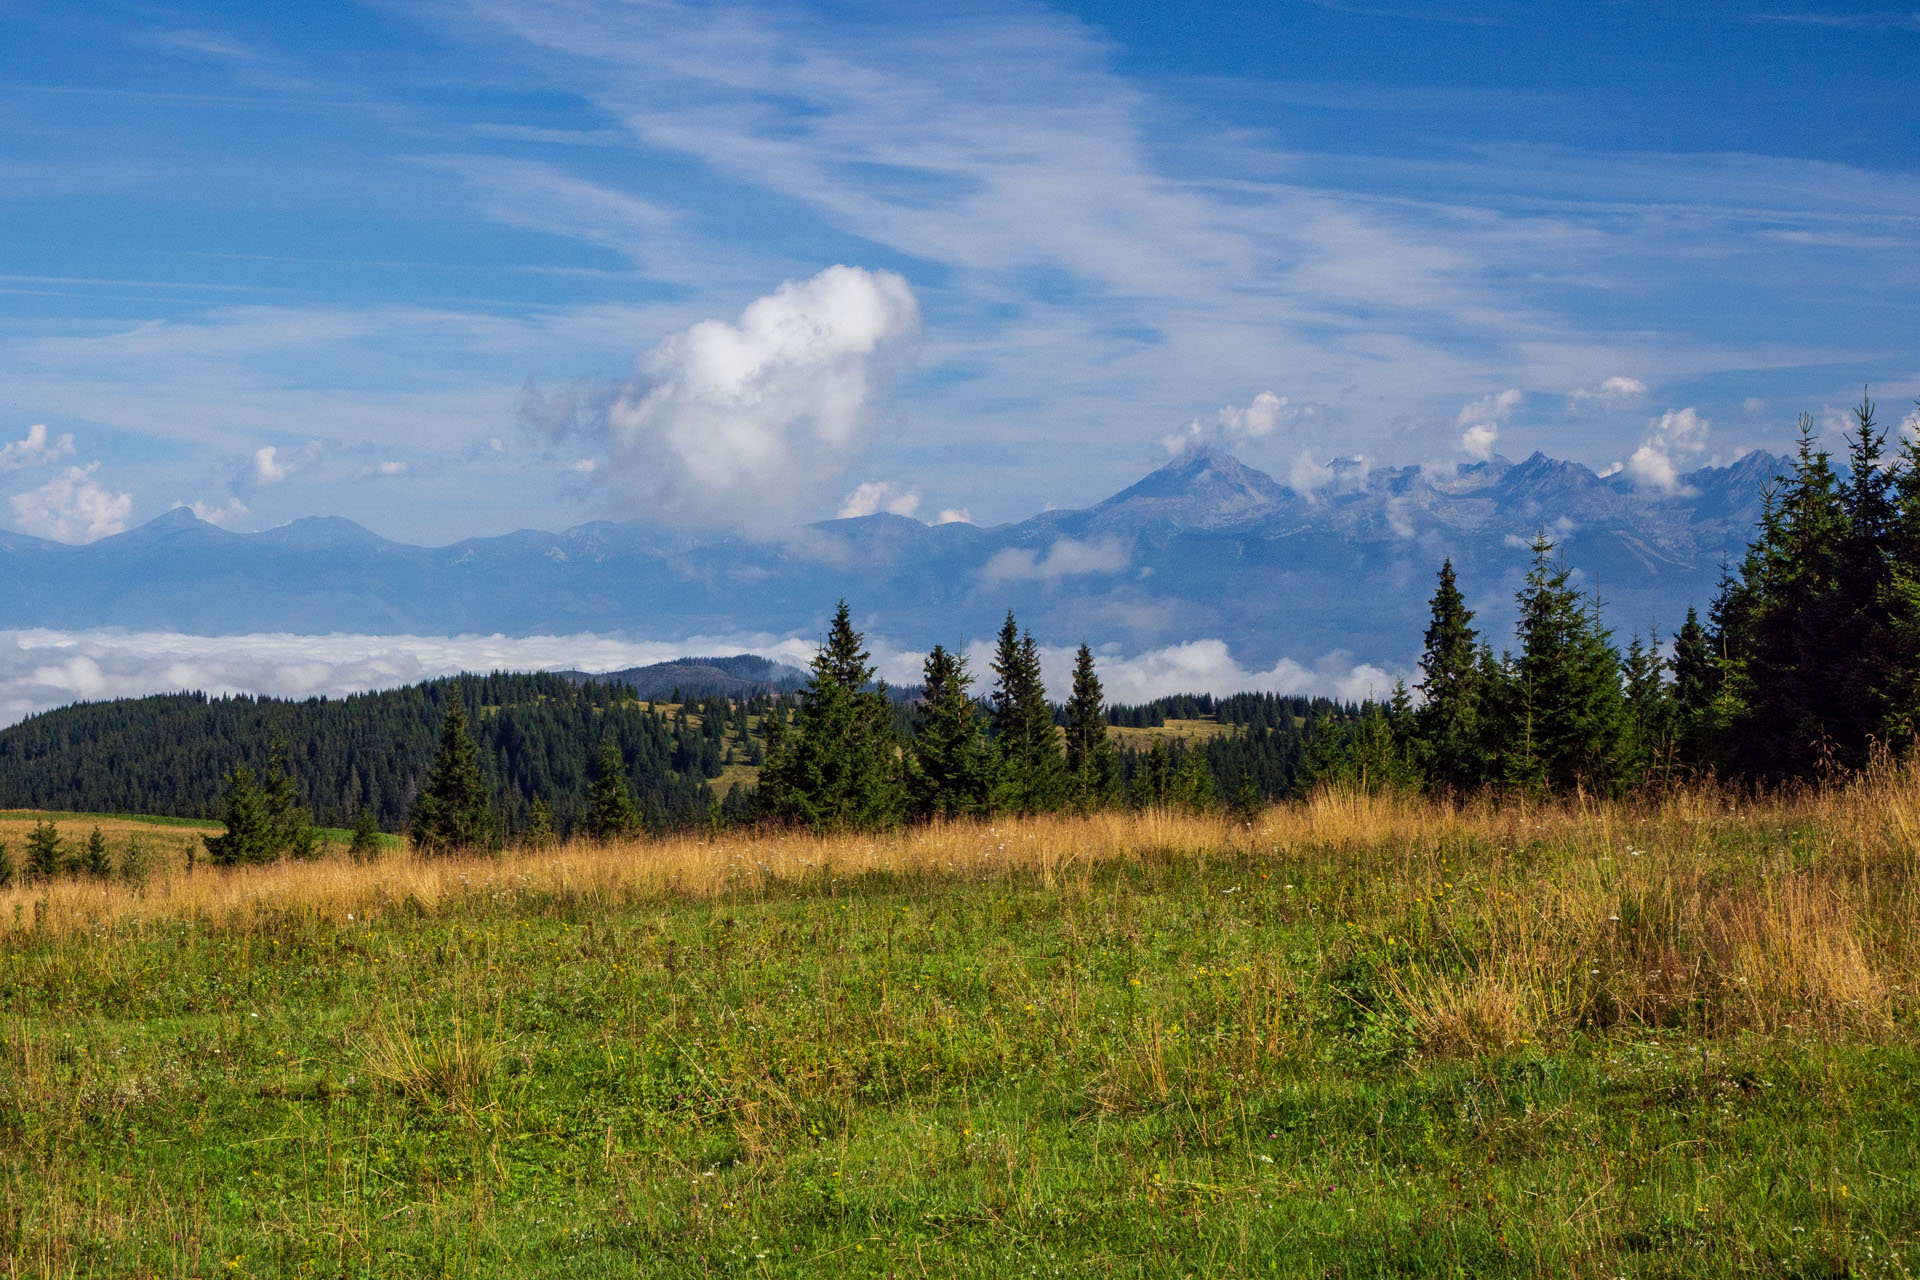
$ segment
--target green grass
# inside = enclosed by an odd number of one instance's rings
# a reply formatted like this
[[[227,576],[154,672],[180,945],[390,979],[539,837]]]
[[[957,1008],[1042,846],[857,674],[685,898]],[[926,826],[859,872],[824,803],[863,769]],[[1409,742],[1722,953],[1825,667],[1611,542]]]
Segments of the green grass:
[[[1592,1031],[1473,1058],[1423,1058],[1391,975],[1407,961],[1454,956],[1464,941],[1436,929],[1410,942],[1406,920],[1347,917],[1365,863],[1300,854],[1160,857],[1105,865],[1048,889],[1033,875],[885,875],[762,886],[703,901],[667,898],[607,909],[560,891],[393,905],[367,920],[261,911],[241,927],[163,920],[59,937],[16,933],[0,965],[0,1253],[13,1275],[324,1276],[1061,1276],[1906,1275],[1920,1258],[1920,1053],[1907,1023],[1875,1042],[1824,1041],[1806,1032],[1702,1038],[1687,1029]]]

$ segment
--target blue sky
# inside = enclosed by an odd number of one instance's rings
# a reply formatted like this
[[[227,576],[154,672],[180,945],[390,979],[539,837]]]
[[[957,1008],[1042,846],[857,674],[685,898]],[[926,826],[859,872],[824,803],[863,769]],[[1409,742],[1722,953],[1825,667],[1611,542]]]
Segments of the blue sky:
[[[1920,393],[1920,130],[1912,92],[1920,13],[1850,6],[1350,3],[901,7],[491,1],[302,6],[0,3],[0,519],[25,532],[84,541],[186,504],[237,529],[335,513],[414,542],[618,517],[750,531],[873,508],[993,522],[1102,498],[1182,448],[1212,441],[1304,488],[1334,455],[1438,464],[1539,449],[1645,479],[1787,441],[1799,412],[1829,420],[1868,382],[1896,422]]]

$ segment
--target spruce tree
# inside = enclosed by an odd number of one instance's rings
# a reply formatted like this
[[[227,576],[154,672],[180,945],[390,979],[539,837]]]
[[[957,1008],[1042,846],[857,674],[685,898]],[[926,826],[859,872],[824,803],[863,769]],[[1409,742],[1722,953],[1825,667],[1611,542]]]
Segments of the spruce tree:
[[[1717,736],[1715,709],[1720,683],[1720,666],[1713,652],[1711,638],[1694,608],[1689,607],[1684,623],[1673,639],[1673,684],[1671,693],[1675,749],[1680,762],[1699,769],[1711,764]]]
[[[871,830],[895,827],[902,817],[906,799],[891,707],[883,686],[878,686],[861,635],[852,627],[848,605],[841,599],[833,622],[810,667],[809,681],[793,723],[769,739],[759,802],[763,816],[820,832],[845,829]]]
[[[1068,703],[1068,720],[1065,745],[1065,761],[1071,799],[1082,812],[1106,805],[1115,784],[1116,768],[1112,746],[1108,736],[1103,691],[1090,648],[1083,642],[1077,653],[1072,693]]]
[[[348,851],[350,859],[359,863],[370,863],[379,859],[383,850],[383,840],[374,812],[368,808],[361,808],[357,814]]]
[[[221,835],[202,837],[210,861],[216,865],[233,866],[258,864],[271,860],[276,852],[274,832],[264,796],[256,783],[252,770],[244,764],[234,766],[227,776],[224,800],[226,829]]]
[[[270,839],[275,855],[300,860],[309,860],[318,856],[320,851],[318,834],[310,809],[300,803],[298,786],[288,771],[286,743],[276,729],[270,736],[268,769],[262,781],[261,790],[271,834]]]
[[[65,851],[63,842],[58,830],[50,820],[39,819],[27,836],[25,861],[27,878],[30,883],[46,883],[58,877],[64,869]]]
[[[104,881],[110,880],[113,875],[113,863],[106,839],[99,826],[95,824],[77,859],[79,871],[89,878]]]
[[[1449,558],[1441,566],[1438,585],[1430,603],[1430,619],[1420,664],[1423,675],[1419,688],[1425,700],[1413,719],[1423,764],[1435,787],[1456,792],[1478,785],[1485,778],[1485,759],[1480,738],[1482,686],[1477,634],[1471,624],[1475,613],[1467,608]]]
[[[981,815],[987,813],[993,797],[995,761],[982,736],[970,691],[971,679],[965,658],[936,644],[923,666],[924,691],[918,715],[919,722],[909,751],[906,783],[910,813],[920,819]]]
[[[999,681],[992,694],[992,739],[1001,763],[1001,794],[997,807],[1028,815],[1059,808],[1066,798],[1066,766],[1051,708],[1046,696],[1037,645],[1029,631],[1022,635],[1010,610],[998,638],[993,669]]]
[[[145,837],[137,833],[128,834],[122,850],[119,874],[121,881],[137,893],[144,891],[152,872],[152,857],[150,847]]]
[[[409,821],[409,834],[416,851],[430,855],[492,849],[498,836],[489,789],[481,767],[478,749],[469,731],[463,699],[457,686],[449,689],[449,704],[442,724],[439,750],[416,801]]]
[[[592,840],[609,841],[630,838],[640,830],[641,819],[627,780],[625,763],[617,743],[610,734],[602,738],[597,759],[596,775],[589,788],[587,812],[583,824],[585,834]]]
[[[7,842],[0,840],[0,889],[7,889],[14,886],[17,875],[15,864]]]
[[[1665,782],[1671,777],[1675,747],[1675,705],[1665,677],[1668,664],[1655,645],[1649,644],[1636,635],[1632,639],[1622,665],[1627,732],[1621,782]]]
[[[1518,596],[1520,654],[1513,669],[1514,693],[1507,736],[1516,746],[1509,758],[1509,783],[1563,791],[1581,787],[1606,790],[1618,780],[1626,745],[1626,723],[1618,655],[1598,617],[1598,606],[1570,584],[1571,569],[1553,564],[1554,543],[1542,534],[1532,545],[1535,561]]]

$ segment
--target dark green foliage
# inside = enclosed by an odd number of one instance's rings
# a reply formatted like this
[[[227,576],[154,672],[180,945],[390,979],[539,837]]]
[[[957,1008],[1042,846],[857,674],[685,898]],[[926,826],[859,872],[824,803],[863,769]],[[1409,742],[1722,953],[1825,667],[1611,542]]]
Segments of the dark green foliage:
[[[144,890],[152,873],[153,863],[151,851],[145,837],[137,833],[128,834],[122,850],[118,876],[124,883],[137,892]]]
[[[1624,685],[1624,711],[1627,729],[1620,781],[1662,784],[1671,778],[1675,766],[1676,738],[1675,703],[1665,678],[1669,665],[1658,649],[1634,636],[1622,663],[1621,674]]]
[[[874,673],[860,634],[853,629],[847,604],[841,600],[828,635],[810,666],[810,679],[793,722],[769,733],[766,762],[760,779],[760,812],[768,819],[817,831],[885,829],[902,820],[906,799],[891,706],[883,687],[874,686]]]
[[[1511,668],[1512,692],[1504,731],[1509,746],[1505,762],[1505,781],[1523,787],[1610,789],[1622,777],[1626,747],[1626,722],[1619,657],[1599,620],[1597,603],[1571,585],[1571,569],[1553,562],[1554,544],[1542,535],[1533,543],[1534,563],[1517,598],[1520,653]]]
[[[524,848],[537,851],[551,849],[559,842],[550,808],[543,799],[535,799],[529,807],[527,823],[521,834],[521,843]]]
[[[1424,700],[1415,717],[1418,748],[1429,775],[1440,790],[1464,790],[1485,781],[1486,765],[1481,721],[1483,684],[1472,611],[1467,609],[1450,560],[1445,560],[1439,573],[1439,582],[1431,602],[1431,617],[1420,662],[1423,677],[1419,687]]]
[[[1065,759],[1069,795],[1074,806],[1084,812],[1106,804],[1118,779],[1112,747],[1108,739],[1103,690],[1090,648],[1084,642],[1078,650],[1072,692],[1067,708]]]
[[[431,855],[495,848],[498,836],[488,783],[480,764],[479,751],[469,731],[463,701],[457,691],[450,697],[442,725],[439,752],[421,790],[409,822],[409,833],[416,850]]]
[[[907,757],[906,784],[910,814],[917,819],[977,816],[988,812],[995,789],[996,760],[983,738],[970,692],[971,678],[965,658],[936,645],[924,662],[924,690],[918,714],[919,721]]]
[[[6,889],[14,886],[17,875],[15,863],[7,842],[0,840],[0,889]]]
[[[268,769],[262,784],[262,793],[271,834],[270,840],[277,855],[305,861],[319,854],[318,836],[310,810],[300,802],[298,787],[288,772],[286,743],[277,732],[270,737]]]
[[[1676,755],[1682,763],[1697,768],[1709,764],[1718,732],[1715,710],[1721,683],[1721,667],[1706,628],[1702,626],[1695,608],[1689,608],[1683,625],[1673,640],[1671,707]]]
[[[998,682],[992,694],[992,740],[1001,761],[1001,787],[997,807],[1016,813],[1041,813],[1061,807],[1068,794],[1066,764],[1052,710],[1047,699],[1037,645],[1030,632],[1022,635],[1010,611],[999,635],[993,666]]]
[[[220,866],[252,865],[268,861],[276,855],[275,835],[264,795],[256,783],[252,770],[243,764],[236,765],[228,776],[224,816],[226,830],[222,835],[202,837],[210,862]]]
[[[364,809],[357,815],[348,851],[352,861],[364,863],[378,860],[383,852],[382,835],[372,810]]]
[[[609,737],[602,740],[599,750],[595,777],[589,789],[587,811],[581,828],[589,839],[605,841],[629,838],[641,829],[641,817],[627,782],[625,763],[614,740]],[[550,817],[547,824],[551,835]]]
[[[95,825],[77,857],[78,871],[86,877],[101,881],[111,880],[114,872],[112,857],[105,837],[99,826]]]
[[[41,819],[35,823],[27,838],[25,864],[28,883],[47,883],[59,876],[65,870],[65,848],[57,829],[51,821]]]

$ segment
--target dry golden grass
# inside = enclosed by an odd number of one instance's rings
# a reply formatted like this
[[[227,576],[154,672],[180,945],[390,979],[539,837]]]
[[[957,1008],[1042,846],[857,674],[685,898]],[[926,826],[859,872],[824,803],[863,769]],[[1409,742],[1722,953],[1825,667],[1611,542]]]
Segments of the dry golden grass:
[[[1915,1008],[1920,988],[1920,767],[1885,765],[1845,786],[1743,802],[1710,788],[1621,803],[1576,799],[1540,806],[1488,799],[1457,803],[1335,792],[1268,810],[1252,823],[1157,811],[945,824],[880,835],[733,834],[592,845],[482,859],[421,859],[402,854],[368,866],[337,858],[230,871],[170,872],[139,896],[120,886],[77,881],[0,893],[0,929],[105,932],[140,920],[187,919],[203,927],[241,929],[285,913],[339,918],[554,895],[591,908],[666,894],[699,897],[810,878],[823,885],[870,873],[971,877],[1030,872],[1049,888],[1083,886],[1097,863],[1233,857],[1282,866],[1317,883],[1309,909],[1351,929],[1352,947],[1377,949],[1421,1046],[1436,1054],[1497,1049],[1558,1028],[1613,1025],[1684,1026],[1706,1033],[1793,1027],[1821,1034],[1880,1035]]]
[[[1230,736],[1243,731],[1241,727],[1209,719],[1167,719],[1163,725],[1149,727],[1109,726],[1109,735],[1120,745],[1129,749],[1150,749],[1155,740],[1197,742],[1216,737]]]

